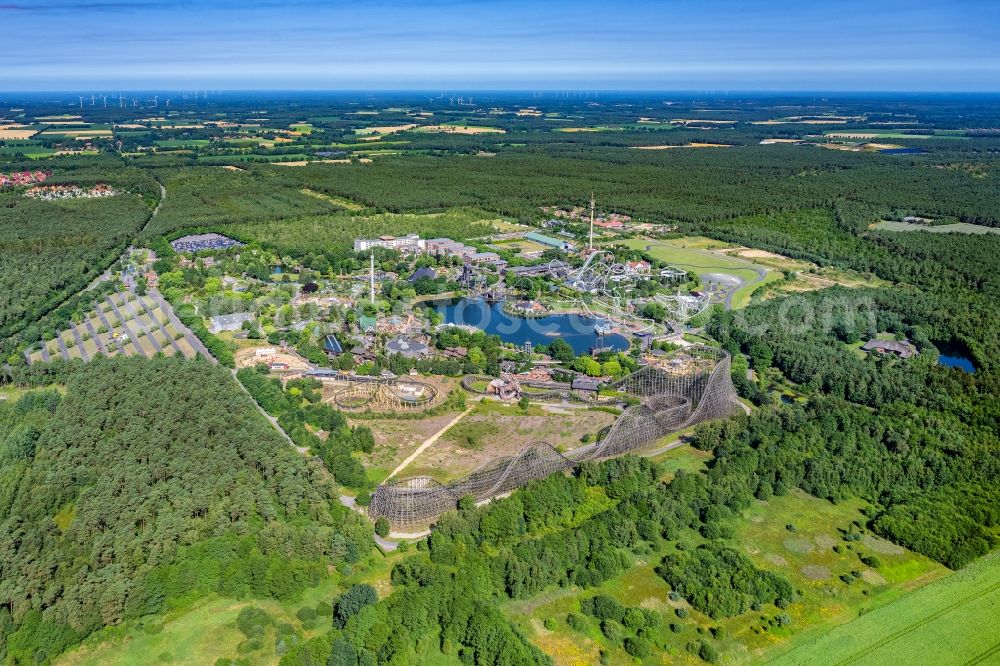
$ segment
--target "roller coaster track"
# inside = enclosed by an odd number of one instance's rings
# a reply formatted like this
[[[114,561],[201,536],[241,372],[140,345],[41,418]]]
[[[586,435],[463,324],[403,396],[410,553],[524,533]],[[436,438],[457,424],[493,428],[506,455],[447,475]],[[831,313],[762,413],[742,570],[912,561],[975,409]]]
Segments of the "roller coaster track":
[[[640,403],[627,408],[611,426],[601,431],[597,442],[563,454],[545,441],[532,442],[513,456],[505,456],[488,461],[468,475],[446,485],[428,477],[418,477],[402,480],[391,480],[378,486],[372,497],[368,514],[374,519],[384,517],[397,529],[426,525],[442,513],[455,508],[460,497],[471,496],[478,502],[498,496],[556,472],[569,470],[586,461],[595,461],[625,454],[642,448],[669,434],[707,420],[726,417],[739,412],[740,408],[730,376],[730,359],[729,354],[716,348],[697,346],[676,353],[663,365],[646,367],[613,384],[609,387],[638,399]]]

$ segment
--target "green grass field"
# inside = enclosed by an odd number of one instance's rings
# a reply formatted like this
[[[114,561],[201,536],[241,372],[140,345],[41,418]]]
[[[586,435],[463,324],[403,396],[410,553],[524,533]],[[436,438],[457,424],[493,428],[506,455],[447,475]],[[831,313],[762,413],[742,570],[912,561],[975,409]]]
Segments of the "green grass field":
[[[977,234],[1000,233],[1000,228],[967,223],[960,223],[937,225],[928,225],[899,221],[883,220],[875,225],[874,228],[881,230],[906,232],[913,231],[924,231],[932,233],[954,233]]]
[[[532,599],[505,604],[507,616],[558,665],[597,663],[600,650],[605,650],[612,664],[705,664],[698,657],[687,652],[684,645],[708,637],[710,628],[722,627],[726,637],[713,642],[722,654],[721,664],[736,665],[760,663],[778,652],[812,646],[816,638],[872,609],[892,603],[915,588],[946,575],[948,570],[932,561],[868,534],[856,542],[842,539],[854,520],[863,520],[860,501],[835,505],[797,490],[765,502],[757,501],[745,515],[732,521],[738,536],[732,541],[759,566],[787,577],[802,596],[784,611],[771,607],[716,621],[690,608],[685,601],[669,601],[669,585],[653,571],[662,555],[674,549],[671,544],[661,553],[638,554],[633,568],[593,590],[551,589]],[[568,613],[578,613],[580,600],[597,592],[608,594],[628,606],[640,606],[660,612],[664,622],[661,636],[669,648],[640,661],[630,658],[623,649],[606,638],[592,619],[583,633],[565,624]],[[702,466],[701,453],[683,446],[657,457],[667,475],[679,469],[694,470]],[[793,619],[789,627],[779,628],[767,623],[767,619],[782,611]],[[860,564],[860,555],[876,554],[882,563],[876,571]],[[863,570],[863,577],[849,586],[838,577],[849,570]],[[688,617],[679,620],[674,609],[688,608]],[[545,620],[555,621],[555,630],[544,628]],[[667,628],[670,622],[681,625],[676,633]],[[783,664],[807,663],[786,660]]]
[[[214,665],[218,659],[243,659],[248,666],[274,666],[280,661],[275,649],[278,636],[273,626],[268,629],[261,648],[242,654],[237,650],[244,637],[234,624],[241,608],[255,606],[266,610],[276,623],[290,623],[301,641],[327,632],[330,616],[320,617],[315,627],[306,629],[295,614],[298,609],[331,601],[349,585],[359,582],[371,583],[383,597],[390,591],[389,572],[396,561],[406,554],[396,552],[387,557],[373,551],[366,560],[356,566],[348,577],[335,572],[318,587],[307,590],[300,601],[284,602],[267,599],[235,599],[213,596],[197,601],[193,605],[161,615],[151,616],[117,627],[108,628],[88,638],[82,646],[68,652],[53,662],[60,666],[144,666],[154,663]]]
[[[621,242],[626,246],[636,249],[642,249],[655,258],[677,267],[697,274],[701,276],[713,273],[722,273],[738,277],[744,283],[736,291],[733,300],[733,308],[740,308],[748,304],[750,295],[760,284],[780,279],[783,275],[766,267],[744,260],[714,252],[705,248],[723,246],[723,244],[707,239],[695,237],[672,240],[630,239]],[[762,282],[758,281],[760,277],[759,270],[767,272]]]
[[[168,140],[159,140],[155,142],[155,145],[162,148],[182,148],[201,147],[209,145],[210,141],[206,139],[172,139]]]
[[[299,191],[306,195],[325,201],[349,211],[361,211],[367,207],[362,204],[360,204],[347,198],[323,193],[306,188]]]
[[[889,664],[934,664],[938,666],[965,664],[1000,664],[1000,553],[993,553],[957,572],[800,646],[769,663],[779,666],[812,666],[850,664],[866,665]]]

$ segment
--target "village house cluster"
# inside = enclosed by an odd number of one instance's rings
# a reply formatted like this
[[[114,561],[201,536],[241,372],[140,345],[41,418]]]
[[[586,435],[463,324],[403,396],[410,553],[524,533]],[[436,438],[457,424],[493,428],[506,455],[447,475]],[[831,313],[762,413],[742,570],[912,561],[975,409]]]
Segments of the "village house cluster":
[[[88,199],[101,198],[115,196],[121,192],[106,184],[98,184],[88,188],[76,185],[54,184],[52,185],[41,185],[30,188],[23,194],[28,197],[49,201],[81,198]]]
[[[29,185],[43,182],[52,174],[42,171],[24,171],[22,172],[0,173],[0,187]]]

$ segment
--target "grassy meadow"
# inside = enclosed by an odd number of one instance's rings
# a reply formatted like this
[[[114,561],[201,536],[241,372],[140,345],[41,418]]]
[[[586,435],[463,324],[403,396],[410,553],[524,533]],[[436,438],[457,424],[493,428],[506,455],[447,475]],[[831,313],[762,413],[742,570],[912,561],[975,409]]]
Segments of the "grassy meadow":
[[[723,655],[720,663],[737,665],[759,663],[777,654],[800,646],[807,648],[824,632],[893,601],[917,587],[947,575],[947,568],[855,528],[856,540],[844,539],[852,531],[852,521],[863,522],[861,502],[846,502],[835,505],[797,490],[755,505],[734,523],[738,542],[757,566],[786,576],[801,595],[784,611],[772,607],[716,621],[690,607],[684,600],[670,601],[668,584],[654,572],[659,560],[674,549],[673,543],[662,552],[637,552],[635,567],[593,590],[552,589],[530,600],[509,602],[504,606],[507,616],[559,665],[593,664],[599,661],[603,652],[609,664],[701,664],[705,663],[685,646],[710,637]],[[595,594],[608,594],[626,606],[652,609],[663,617],[659,636],[668,646],[667,650],[637,661],[603,635],[597,621],[589,617],[583,631],[568,626],[567,615],[580,612],[580,601]],[[693,471],[704,465],[703,456],[685,446],[657,456],[673,475],[678,468]],[[860,556],[876,555],[880,562],[877,570],[863,565]],[[772,618],[783,611],[792,619],[788,626],[778,627]],[[862,575],[848,585],[839,575],[856,570]]]
[[[797,647],[769,663],[779,666],[819,666],[841,664],[871,665],[892,663],[901,664],[932,663],[938,666],[957,664],[994,664],[1000,662],[1000,554],[993,553],[963,569],[867,614]]]

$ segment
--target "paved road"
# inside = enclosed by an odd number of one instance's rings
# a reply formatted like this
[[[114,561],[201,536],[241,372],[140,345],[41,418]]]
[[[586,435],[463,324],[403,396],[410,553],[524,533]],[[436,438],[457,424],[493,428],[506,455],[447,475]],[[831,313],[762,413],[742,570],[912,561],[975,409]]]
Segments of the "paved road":
[[[743,287],[747,287],[761,283],[766,277],[768,270],[752,267],[751,267],[757,274],[757,278],[749,282],[742,285],[736,289],[732,290],[727,294],[725,302],[725,310],[732,310],[732,301],[735,294],[738,289]]]
[[[166,189],[163,185],[158,183],[160,190],[160,199],[150,216],[144,224],[139,233],[143,233],[158,213],[167,195]],[[112,275],[110,265],[103,273],[95,278],[83,291],[91,290],[101,283],[110,279]],[[119,261],[124,261],[127,257],[132,247],[128,246],[120,256]]]
[[[398,548],[400,539],[413,540],[419,539],[428,536],[431,532],[430,528],[419,532],[398,532],[394,531],[389,533],[389,538],[383,538],[376,534],[374,536],[374,540],[384,552],[393,552]],[[367,513],[364,508],[358,506],[354,497],[346,495],[340,495],[339,500],[342,505],[367,517]]]
[[[93,327],[90,316],[85,321],[88,332],[93,340],[94,340],[98,350],[98,352],[104,355],[108,355],[107,350],[102,341],[100,336]]]
[[[732,300],[735,293],[738,289],[747,286],[755,285],[763,281],[767,274],[768,270],[761,268],[754,264],[747,262],[744,268],[754,270],[757,274],[757,278],[746,283],[742,284],[728,292],[725,298],[725,310],[732,310]],[[696,269],[703,269],[707,271],[716,271],[723,273],[732,269],[732,266],[699,265],[685,262],[683,266],[689,266]],[[710,257],[709,251],[698,250],[691,248],[691,251]],[[649,252],[656,247],[656,243],[645,246],[645,251]]]
[[[69,359],[69,355],[68,350],[63,339],[61,335],[58,335],[56,338],[58,346],[60,350],[61,356],[63,360],[68,361]]]

